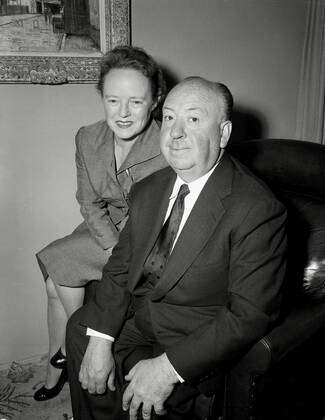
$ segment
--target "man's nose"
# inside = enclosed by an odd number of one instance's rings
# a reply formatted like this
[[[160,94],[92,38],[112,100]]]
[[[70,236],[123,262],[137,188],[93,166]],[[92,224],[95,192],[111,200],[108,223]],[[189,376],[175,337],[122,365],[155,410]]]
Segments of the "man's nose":
[[[123,102],[122,104],[121,102],[119,113],[121,117],[126,117],[130,115],[130,111],[128,102]]]
[[[184,137],[185,136],[184,129],[182,124],[176,121],[171,130],[171,137],[174,139],[180,139]]]

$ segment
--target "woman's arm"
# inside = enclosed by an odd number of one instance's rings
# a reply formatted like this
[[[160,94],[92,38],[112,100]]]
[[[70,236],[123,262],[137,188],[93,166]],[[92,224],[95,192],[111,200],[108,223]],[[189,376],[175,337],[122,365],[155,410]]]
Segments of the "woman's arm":
[[[116,243],[118,239],[119,233],[109,216],[107,212],[107,208],[103,206],[103,203],[101,198],[96,192],[91,184],[81,148],[80,146],[82,139],[82,129],[78,131],[76,138],[76,157],[77,179],[77,190],[76,197],[79,204],[81,213],[92,235],[104,250],[113,247]]]

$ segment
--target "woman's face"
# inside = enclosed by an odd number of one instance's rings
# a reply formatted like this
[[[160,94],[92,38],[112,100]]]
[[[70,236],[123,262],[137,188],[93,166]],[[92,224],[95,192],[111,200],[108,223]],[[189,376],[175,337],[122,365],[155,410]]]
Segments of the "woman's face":
[[[121,69],[113,69],[105,76],[103,90],[103,102],[105,110],[106,122],[118,138],[126,141],[135,139],[141,133],[145,127],[155,106],[153,102],[150,81],[139,71],[129,68]]]

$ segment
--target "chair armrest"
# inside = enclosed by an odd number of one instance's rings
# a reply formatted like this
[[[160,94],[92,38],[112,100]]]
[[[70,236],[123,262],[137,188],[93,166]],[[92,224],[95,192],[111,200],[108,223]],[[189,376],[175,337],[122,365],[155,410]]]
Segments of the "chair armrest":
[[[256,396],[257,386],[261,386],[260,379],[269,368],[271,364],[271,352],[268,341],[263,338],[253,346],[229,372],[226,377],[225,391],[224,410],[223,420],[243,420],[254,419],[254,412],[256,405]]]
[[[285,318],[282,323],[275,327],[272,331],[253,346],[228,373],[226,379],[224,409],[224,420],[254,420],[257,407],[257,400],[258,396],[263,394],[263,390],[265,386],[265,374],[270,370],[273,365],[281,360],[289,353],[297,348],[322,329],[325,328],[325,302],[307,302],[301,304],[293,309]]]
[[[325,302],[305,302],[294,308],[285,318],[282,323],[272,330],[264,339],[270,348],[272,363],[280,361],[290,352],[297,348],[318,332],[320,330],[325,327]]]

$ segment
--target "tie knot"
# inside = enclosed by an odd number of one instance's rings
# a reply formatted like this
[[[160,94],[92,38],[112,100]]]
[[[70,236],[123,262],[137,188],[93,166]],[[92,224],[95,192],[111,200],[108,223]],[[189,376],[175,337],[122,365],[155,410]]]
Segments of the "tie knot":
[[[189,194],[190,191],[188,185],[186,184],[182,184],[180,188],[177,196],[178,198],[182,198],[184,199],[187,194]]]

